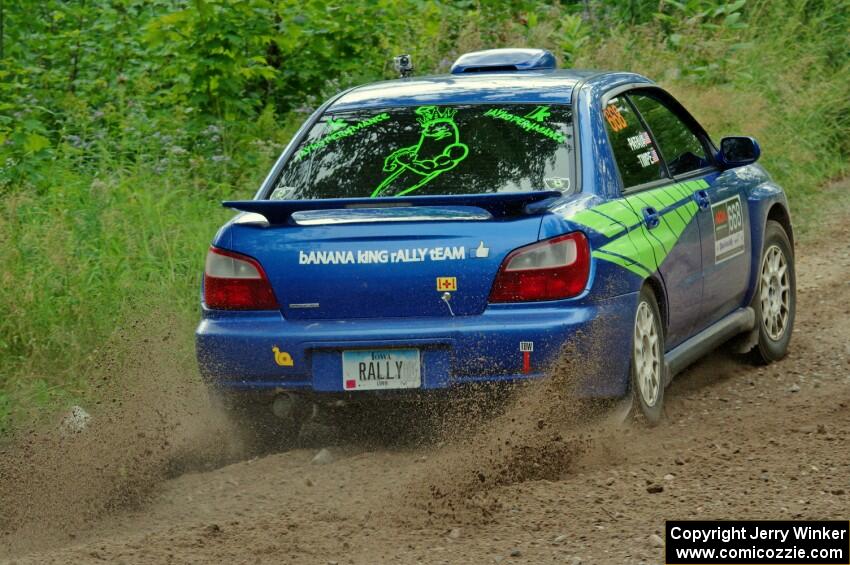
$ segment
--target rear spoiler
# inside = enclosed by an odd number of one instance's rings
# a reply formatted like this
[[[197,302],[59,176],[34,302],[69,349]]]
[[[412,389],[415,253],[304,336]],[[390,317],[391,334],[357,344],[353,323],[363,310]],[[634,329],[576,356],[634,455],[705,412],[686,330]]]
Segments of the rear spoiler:
[[[293,213],[301,211],[395,207],[421,207],[458,206],[477,207],[485,210],[495,217],[504,217],[532,213],[545,206],[526,208],[531,204],[560,198],[563,193],[556,191],[536,191],[538,192],[496,193],[465,195],[418,196],[405,198],[394,197],[372,198],[352,198],[301,200],[263,200],[223,201],[222,206],[240,211],[261,214],[272,224],[284,224],[288,222]]]

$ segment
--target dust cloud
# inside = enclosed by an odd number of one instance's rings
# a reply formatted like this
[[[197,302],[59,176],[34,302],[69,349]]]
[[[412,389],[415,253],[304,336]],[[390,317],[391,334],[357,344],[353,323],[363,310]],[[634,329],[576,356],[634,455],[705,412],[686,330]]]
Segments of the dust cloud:
[[[189,329],[167,318],[149,318],[120,329],[97,354],[86,381],[93,383],[92,404],[84,406],[90,417],[82,431],[70,432],[57,421],[37,429],[20,431],[0,448],[0,547],[16,551],[68,542],[93,523],[116,510],[141,506],[162,480],[193,468],[209,468],[239,457],[241,446],[228,418],[211,401],[194,365]]]
[[[190,329],[165,318],[134,323],[119,331],[100,352],[87,380],[94,383],[96,403],[84,407],[92,415],[83,431],[69,434],[56,422],[47,427],[18,434],[3,450],[0,467],[0,556],[65,545],[104,528],[105,520],[119,512],[143,510],[163,481],[191,470],[209,470],[253,455],[242,427],[230,420],[209,395],[196,370]],[[608,345],[603,335],[582,335],[566,345],[548,377],[510,387],[478,387],[449,395],[438,402],[420,402],[399,411],[376,429],[397,429],[400,415],[409,430],[428,430],[421,434],[410,434],[405,445],[375,444],[375,438],[350,437],[351,421],[344,419],[325,429],[324,437],[347,445],[346,449],[414,450],[410,457],[427,457],[426,463],[398,481],[390,498],[367,502],[369,513],[391,515],[397,522],[420,526],[447,521],[454,523],[484,523],[496,519],[502,508],[501,487],[529,481],[561,479],[584,457],[595,452],[594,443],[604,429],[597,417],[606,407],[579,399],[583,380],[597,371],[594,360]],[[301,445],[312,443],[302,435]]]
[[[596,441],[621,427],[623,420],[603,417],[611,414],[611,403],[583,400],[581,391],[590,375],[597,374],[601,352],[608,346],[605,333],[597,328],[568,342],[545,378],[516,386],[502,413],[488,416],[485,410],[465,411],[462,420],[447,420],[441,433],[447,440],[428,461],[403,496],[404,503],[424,510],[428,521],[448,519],[456,523],[487,522],[503,508],[498,496],[499,487],[537,480],[558,480],[564,477],[576,463],[591,455],[595,458],[616,456],[607,440],[604,451],[596,448]],[[576,343],[581,343],[585,351],[578,355]]]

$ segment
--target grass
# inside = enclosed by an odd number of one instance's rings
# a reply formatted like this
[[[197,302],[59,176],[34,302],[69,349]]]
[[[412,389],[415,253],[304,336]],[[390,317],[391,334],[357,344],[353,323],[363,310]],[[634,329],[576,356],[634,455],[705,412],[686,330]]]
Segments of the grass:
[[[53,399],[65,400],[85,394],[87,369],[96,345],[126,319],[140,299],[159,303],[159,307],[186,317],[194,316],[205,250],[216,228],[230,215],[218,206],[215,194],[197,194],[181,179],[145,171],[121,175],[105,175],[105,179],[76,176],[64,170],[61,185],[41,195],[21,194],[4,199],[5,216],[0,220],[0,261],[3,265],[0,302],[6,306],[0,325],[4,401],[0,407],[8,416],[10,409],[50,404]]]

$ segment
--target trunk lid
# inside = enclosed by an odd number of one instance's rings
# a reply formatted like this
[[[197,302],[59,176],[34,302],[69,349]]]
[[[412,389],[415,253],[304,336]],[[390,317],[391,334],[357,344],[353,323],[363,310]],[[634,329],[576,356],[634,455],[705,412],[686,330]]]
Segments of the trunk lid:
[[[445,204],[432,197],[426,206],[392,203],[389,207],[363,208],[353,199],[331,207],[327,201],[254,201],[225,204],[238,209],[263,215],[265,222],[234,221],[230,227],[232,249],[256,258],[266,271],[285,317],[294,320],[400,317],[444,317],[478,315],[485,310],[494,278],[504,257],[513,249],[538,240],[544,201],[553,198],[553,193],[527,193],[522,200],[512,193],[507,201],[491,194],[484,204],[468,201],[470,197],[441,197]],[[372,206],[389,199],[371,199]],[[442,298],[445,292],[451,294],[448,304]]]

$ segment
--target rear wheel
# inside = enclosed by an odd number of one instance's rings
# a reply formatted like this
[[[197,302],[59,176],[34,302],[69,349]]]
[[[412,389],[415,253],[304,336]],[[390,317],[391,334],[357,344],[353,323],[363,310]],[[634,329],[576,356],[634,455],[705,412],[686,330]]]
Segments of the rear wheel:
[[[640,417],[652,426],[661,420],[666,379],[666,365],[664,361],[664,338],[657,300],[649,287],[644,287],[640,293],[634,321],[632,350],[631,355],[631,379],[632,411],[635,416]]]
[[[794,260],[791,244],[787,234],[779,222],[768,220],[765,231],[765,241],[759,266],[758,287],[752,304],[755,311],[758,334],[758,342],[752,353],[756,362],[764,364],[783,358],[787,353],[794,322],[796,306],[796,296]]]

